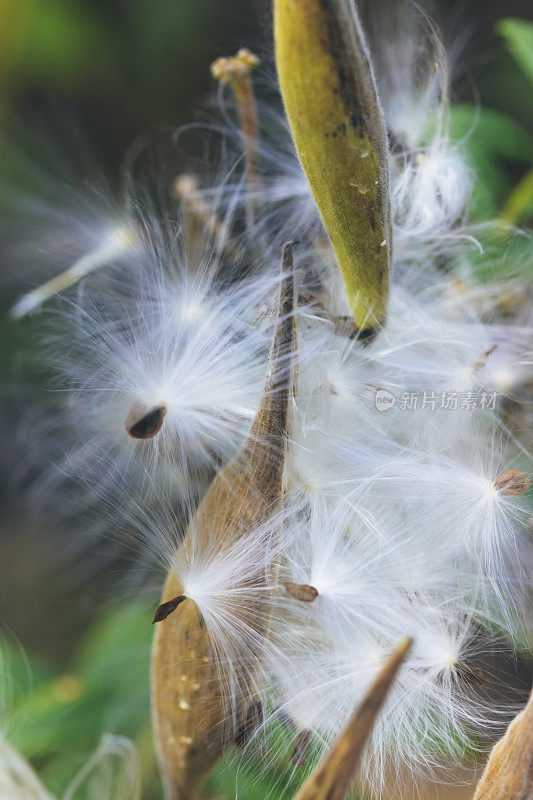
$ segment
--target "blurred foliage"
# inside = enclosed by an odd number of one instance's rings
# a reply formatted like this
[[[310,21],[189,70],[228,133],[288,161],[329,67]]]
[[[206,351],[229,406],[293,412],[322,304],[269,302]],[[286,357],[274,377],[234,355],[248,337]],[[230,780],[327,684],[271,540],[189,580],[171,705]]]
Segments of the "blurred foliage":
[[[508,167],[515,164],[522,167],[531,163],[533,152],[533,137],[515,121],[502,113],[489,109],[483,109],[464,104],[452,108],[451,127],[451,135],[454,140],[462,142],[469,163],[475,172],[476,178],[475,188],[470,207],[472,220],[485,221],[495,218],[514,185]]]
[[[498,26],[498,30],[505,39],[507,46],[521,68],[533,85],[533,23],[524,20],[514,19],[503,19]],[[533,216],[533,168],[531,168],[512,190],[505,203],[501,214],[502,220],[508,224],[513,225],[525,218]],[[533,161],[533,153],[530,147],[529,162]]]
[[[83,638],[67,672],[60,673],[43,664],[38,658],[32,658],[30,669],[21,653],[7,640],[1,644],[8,683],[4,689],[5,727],[10,743],[30,759],[47,788],[57,796],[61,795],[78,770],[82,767],[105,733],[112,733],[128,736],[137,743],[145,789],[143,796],[147,800],[161,796],[154,766],[149,713],[149,657],[152,633],[150,607],[133,601],[108,608],[93,624]]]
[[[220,52],[218,32],[238,2],[210,0],[129,0],[120,4],[91,2],[84,0],[4,0],[0,5],[0,123],[6,119],[9,102],[49,90],[64,98],[83,98],[82,115],[90,122],[91,134],[102,124],[111,143],[105,157],[111,162],[127,141],[156,120],[175,125],[186,118],[194,98],[208,87],[208,59]],[[142,603],[129,601],[110,607],[97,617],[78,645],[65,673],[31,653],[30,662],[8,637],[1,645],[0,673],[6,676],[0,691],[4,728],[11,743],[30,759],[48,788],[59,797],[106,733],[115,733],[133,738],[140,755],[144,800],[162,797],[154,759],[149,712],[149,656],[152,636],[151,609]],[[502,46],[513,56],[516,77],[508,91],[516,114],[483,103],[483,108],[463,102],[452,109],[451,136],[462,145],[477,176],[471,206],[472,220],[482,223],[495,217],[510,225],[526,226],[533,216],[533,138],[520,121],[522,108],[530,102],[533,73],[533,23],[518,19],[502,19],[496,25]],[[286,764],[286,744],[280,731],[279,757],[261,772],[253,766],[253,758],[241,760],[232,751],[217,765],[207,783],[207,791],[220,798],[234,798],[238,778],[239,794],[248,800],[289,799],[301,777],[297,774],[289,787],[280,784],[280,765]],[[481,233],[484,256],[472,248],[472,262],[479,278],[496,271],[505,278],[519,273],[531,241],[526,237],[499,237]],[[0,340],[0,354],[4,374],[11,374],[13,383],[22,378],[39,384],[39,373],[30,374],[33,320],[8,324]]]
[[[48,790],[59,798],[96,748],[103,736],[110,733],[129,737],[135,743],[139,757],[143,800],[160,800],[162,791],[155,763],[151,732],[149,686],[150,652],[153,629],[150,623],[154,609],[145,604],[130,600],[108,607],[93,623],[83,638],[66,672],[58,673],[37,657],[27,658],[8,638],[0,639],[0,675],[5,680],[0,695],[4,709],[4,730],[10,743],[29,759]],[[253,745],[243,759],[239,751],[230,749],[211,774],[206,787],[207,794],[214,793],[221,800],[234,798],[237,785],[240,794],[248,800],[290,800],[301,781],[303,769],[295,769],[289,782],[279,776],[289,768],[290,738],[280,725],[270,736],[273,753],[267,763],[254,757]],[[83,793],[75,793],[75,800],[85,800]]]
[[[496,28],[505,39],[507,46],[514,57],[527,76],[533,83],[533,23],[525,20],[507,18],[500,21]]]

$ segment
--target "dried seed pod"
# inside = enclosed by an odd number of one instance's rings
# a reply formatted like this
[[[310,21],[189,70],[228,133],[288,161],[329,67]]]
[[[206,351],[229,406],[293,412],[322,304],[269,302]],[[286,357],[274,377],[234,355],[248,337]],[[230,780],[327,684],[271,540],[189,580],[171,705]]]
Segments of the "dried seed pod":
[[[348,793],[366,741],[372,730],[376,719],[396,675],[411,648],[411,639],[406,639],[397,647],[383,667],[342,734],[329,752],[313,772],[295,796],[293,800],[344,800]]]
[[[236,617],[247,623],[253,618],[257,628],[257,647],[248,648],[236,667],[238,685],[233,693],[233,708],[228,712],[215,647],[210,637],[208,625],[202,625],[201,612],[193,601],[186,603],[157,626],[152,655],[152,695],[155,739],[167,800],[187,800],[194,797],[203,778],[245,722],[255,677],[263,655],[260,638],[267,634],[268,620],[264,610],[267,577],[261,573],[256,578],[265,585],[259,601],[255,592],[242,592],[242,608],[233,609]],[[273,339],[263,397],[248,439],[237,457],[217,475],[200,505],[181,547],[186,555],[192,549],[211,548],[214,541],[220,547],[233,547],[249,531],[267,520],[281,501],[287,430],[288,403],[291,391],[294,326],[293,309],[292,246],[288,245],[284,250],[279,320]],[[170,570],[161,598],[163,604],[183,593],[178,577]]]
[[[510,470],[494,478],[493,481],[496,489],[503,494],[519,495],[523,494],[529,490],[531,483],[530,478],[524,473],[517,470]]]
[[[148,439],[152,438],[158,434],[162,427],[167,410],[166,405],[162,403],[152,407],[148,407],[141,403],[134,403],[129,412],[125,422],[126,431],[132,438],[139,439]]]
[[[307,584],[301,584],[290,582],[285,582],[283,585],[289,595],[298,600],[303,602],[310,603],[315,600],[319,593],[315,587]]]
[[[494,746],[477,787],[473,800],[531,800],[533,796],[533,691],[526,707],[511,723],[502,739]]]
[[[274,0],[274,29],[277,67],[282,94],[296,148],[343,274],[349,301],[359,330],[372,331],[383,322],[386,312],[388,289],[388,272],[391,254],[391,218],[389,188],[388,143],[384,117],[379,101],[369,54],[355,4],[350,0]]]

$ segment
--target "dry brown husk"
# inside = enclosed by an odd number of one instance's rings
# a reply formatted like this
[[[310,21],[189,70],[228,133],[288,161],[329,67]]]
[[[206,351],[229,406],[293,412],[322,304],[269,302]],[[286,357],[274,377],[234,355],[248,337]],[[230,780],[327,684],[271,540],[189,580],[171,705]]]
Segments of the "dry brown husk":
[[[502,739],[494,746],[475,792],[473,800],[533,800],[533,691],[525,708],[511,723]]]
[[[254,681],[262,659],[261,646],[247,648],[239,664],[232,696],[232,709],[228,709],[215,651],[208,629],[197,606],[189,598],[157,626],[152,655],[152,699],[155,742],[165,788],[167,800],[189,800],[196,797],[202,780],[229,743],[234,740],[245,721],[255,690]],[[281,503],[287,429],[287,417],[291,383],[294,330],[292,276],[286,273],[292,269],[292,246],[287,244],[284,252],[278,323],[274,334],[269,361],[269,368],[259,409],[247,441],[235,459],[217,475],[200,505],[182,544],[185,557],[194,543],[196,550],[217,541],[217,547],[232,546],[251,529],[264,523]],[[258,642],[267,632],[268,620],[257,595],[257,582],[268,578],[259,575],[254,578],[254,589],[240,612],[244,620],[256,619]],[[170,569],[160,601],[165,603],[185,593],[178,578]]]

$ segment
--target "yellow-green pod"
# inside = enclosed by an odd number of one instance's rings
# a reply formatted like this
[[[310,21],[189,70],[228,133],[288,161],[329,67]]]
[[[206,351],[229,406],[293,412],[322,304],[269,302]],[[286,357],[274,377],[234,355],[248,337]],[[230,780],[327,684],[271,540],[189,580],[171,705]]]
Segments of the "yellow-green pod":
[[[388,293],[388,271],[391,249],[391,224],[387,133],[375,83],[369,54],[353,0],[274,0],[274,28],[277,66],[282,95],[297,151],[344,277],[349,302],[361,333],[372,333],[385,319]]]

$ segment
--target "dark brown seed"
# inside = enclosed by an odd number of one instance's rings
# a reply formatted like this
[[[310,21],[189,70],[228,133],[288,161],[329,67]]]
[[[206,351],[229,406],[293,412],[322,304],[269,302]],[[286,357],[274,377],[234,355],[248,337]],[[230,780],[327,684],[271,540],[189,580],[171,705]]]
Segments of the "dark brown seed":
[[[314,601],[319,594],[317,589],[311,585],[294,583],[292,582],[285,582],[284,587],[290,596],[300,601],[310,603]]]
[[[182,602],[187,598],[181,595],[163,603],[157,608],[152,624],[165,620],[178,606]]]
[[[530,488],[531,482],[528,476],[523,472],[516,470],[510,470],[500,475],[493,479],[494,484],[497,490],[505,494],[518,495],[524,494]]]
[[[250,704],[247,711],[245,720],[236,733],[234,740],[235,745],[240,748],[244,748],[248,743],[255,732],[261,723],[262,717],[262,707],[260,702],[255,701]]]
[[[490,356],[497,348],[498,344],[493,344],[490,348],[483,352],[479,358],[475,361],[473,365],[474,369],[478,370],[485,366],[487,360]]]
[[[302,767],[306,765],[313,734],[311,730],[305,729],[298,733],[295,739],[290,759],[292,765],[298,767]]]
[[[133,438],[140,439],[148,439],[154,437],[161,429],[167,409],[163,403],[146,411],[146,407],[139,404],[134,404],[131,409],[126,419],[125,425],[127,433]]]
[[[460,680],[467,685],[474,686],[478,686],[483,685],[486,681],[488,676],[486,671],[479,667],[473,667],[462,664],[457,667],[457,675]]]

